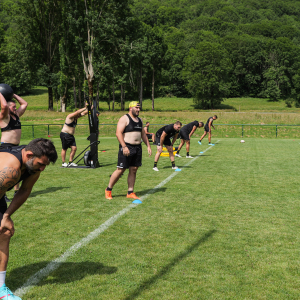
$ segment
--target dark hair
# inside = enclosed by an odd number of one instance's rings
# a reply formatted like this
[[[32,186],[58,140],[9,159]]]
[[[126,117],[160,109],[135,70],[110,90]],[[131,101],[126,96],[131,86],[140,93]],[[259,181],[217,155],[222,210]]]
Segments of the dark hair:
[[[42,138],[38,138],[33,140],[25,147],[26,152],[27,151],[31,151],[32,152],[34,156],[39,158],[43,156],[46,156],[49,160],[50,162],[55,163],[58,157],[55,147],[52,141]]]
[[[175,125],[179,125],[182,126],[182,123],[180,121],[176,121],[175,124]]]
[[[215,115],[213,116],[217,119],[218,118],[217,115]]]
[[[199,128],[201,124],[203,128],[204,124],[203,122],[199,122]]]
[[[151,123],[147,122],[146,121],[146,125]]]
[[[13,99],[9,99],[8,101],[7,99],[7,104],[11,105],[9,104],[12,103],[16,104],[16,101]]]

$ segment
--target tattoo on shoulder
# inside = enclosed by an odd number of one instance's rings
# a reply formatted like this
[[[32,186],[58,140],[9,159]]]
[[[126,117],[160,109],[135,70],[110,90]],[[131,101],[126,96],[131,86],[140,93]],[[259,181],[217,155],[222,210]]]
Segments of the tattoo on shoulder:
[[[0,190],[6,190],[15,185],[18,180],[20,176],[20,171],[21,170],[10,167],[3,168],[5,169],[0,170]]]

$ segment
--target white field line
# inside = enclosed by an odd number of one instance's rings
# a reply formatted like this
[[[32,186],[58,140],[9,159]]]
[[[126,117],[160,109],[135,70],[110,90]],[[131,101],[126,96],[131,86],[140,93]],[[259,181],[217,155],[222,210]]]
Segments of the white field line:
[[[77,243],[71,247],[63,254],[59,257],[52,261],[44,268],[40,270],[30,277],[23,286],[19,288],[15,291],[15,295],[21,297],[27,293],[30,289],[37,285],[40,281],[46,277],[52,272],[54,271],[64,262],[78,250],[96,238],[102,233],[106,230],[112,225],[123,215],[139,204],[131,204],[127,206],[127,207],[120,211],[101,225],[87,236]],[[180,172],[174,172],[172,174],[159,184],[146,194],[139,199],[142,201],[146,199],[158,189],[162,187],[167,183]],[[187,167],[202,155],[201,153],[192,159],[181,168]],[[203,151],[203,154],[207,151],[214,146],[210,146],[210,147]]]

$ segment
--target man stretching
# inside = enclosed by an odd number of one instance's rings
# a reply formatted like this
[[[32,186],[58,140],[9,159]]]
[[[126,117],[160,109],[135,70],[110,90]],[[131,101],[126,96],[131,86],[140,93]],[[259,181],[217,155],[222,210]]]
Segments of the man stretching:
[[[211,128],[212,126],[215,130],[214,124],[213,126],[213,121],[217,119],[217,115],[213,115],[215,116],[208,118],[208,119],[205,125],[204,130],[204,134],[203,134],[198,142],[201,146],[202,143],[201,142],[203,138],[207,135],[208,132],[209,134],[208,138],[209,144],[207,145],[213,145],[211,146],[215,145],[211,143]]]
[[[186,158],[194,158],[189,154],[190,146],[190,139],[193,134],[197,128],[200,128],[204,126],[204,123],[202,122],[194,121],[192,122],[187,124],[181,128],[180,133],[181,142],[175,155],[177,157],[181,157],[179,153],[179,152],[185,143],[186,143]]]
[[[77,148],[75,138],[74,136],[75,130],[77,123],[78,118],[82,117],[88,113],[88,111],[87,106],[83,108],[78,110],[70,114],[66,117],[65,123],[60,134],[60,138],[62,143],[62,149],[61,153],[62,163],[62,167],[69,167],[67,166],[75,167],[78,165],[72,162],[74,158]],[[65,163],[66,157],[66,153],[69,147],[71,150],[69,159],[69,163]]]
[[[34,185],[39,178],[40,174],[51,162],[54,163],[57,159],[57,153],[53,144],[50,140],[40,138],[32,141],[26,146],[20,146],[12,147],[0,150],[0,236],[0,299],[15,300],[21,300],[21,298],[15,296],[5,284],[6,271],[8,262],[10,240],[15,231],[13,222],[11,218],[12,214],[22,206],[29,196]],[[22,184],[17,194],[15,194],[9,207],[8,208],[4,197],[5,193],[11,189],[12,189],[14,185],[22,181]]]
[[[172,169],[178,169],[175,165],[175,160],[173,150],[173,146],[176,140],[179,133],[180,127],[181,129],[182,124],[179,120],[173,124],[166,125],[158,130],[156,133],[156,140],[155,142],[157,146],[157,152],[155,156],[153,171],[159,171],[158,167],[157,169],[157,164],[159,159],[162,152],[163,145],[165,145],[168,151],[172,166]],[[172,136],[173,138],[172,143],[170,139]]]
[[[149,141],[143,128],[142,120],[139,118],[140,106],[136,100],[129,103],[129,113],[121,117],[117,125],[116,135],[119,142],[119,148],[117,168],[111,176],[108,186],[105,191],[105,198],[111,200],[112,198],[112,189],[121,176],[122,176],[126,169],[129,169],[128,180],[127,178],[128,186],[127,198],[139,199],[134,192],[134,188],[137,170],[142,164],[142,152],[141,139],[147,145],[149,157],[152,153]]]
[[[1,139],[1,144],[0,149],[3,149],[19,145],[21,138],[21,125],[20,118],[25,112],[28,105],[26,101],[19,96],[15,94],[11,98],[7,96],[6,99],[0,92],[0,98],[1,108],[0,117]],[[18,183],[14,188],[16,194],[20,188]],[[20,105],[16,110],[16,100]],[[5,194],[6,203],[10,201]]]

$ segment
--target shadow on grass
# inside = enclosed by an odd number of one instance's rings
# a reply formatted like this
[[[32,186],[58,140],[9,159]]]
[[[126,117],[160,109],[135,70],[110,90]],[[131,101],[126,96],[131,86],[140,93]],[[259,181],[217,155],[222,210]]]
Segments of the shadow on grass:
[[[60,190],[65,189],[72,188],[70,187],[48,187],[45,189],[40,191],[36,191],[30,194],[29,198],[35,197],[42,194],[52,193]]]
[[[139,287],[135,290],[128,296],[123,300],[132,300],[140,296],[140,295],[143,291],[148,289],[154,284],[161,278],[165,275],[171,271],[171,269],[179,263],[202,244],[208,240],[216,231],[217,230],[210,230],[205,234],[198,240],[193,243],[192,245],[182,252],[175,257],[155,275],[148,279],[143,282],[140,283]]]
[[[41,286],[47,284],[61,284],[73,282],[80,280],[87,276],[92,275],[102,275],[107,274],[109,275],[117,272],[118,268],[116,267],[105,266],[104,264],[96,262],[87,261],[83,262],[66,262],[62,263],[58,262],[56,263],[58,268],[56,270],[55,262],[51,262],[53,264],[52,268],[55,270],[45,279],[43,277],[37,285]],[[13,289],[17,288],[16,284],[22,285],[25,283],[24,278],[29,278],[32,276],[39,277],[38,272],[42,273],[44,268],[50,264],[50,262],[45,262],[41,262],[23,266],[19,268],[14,269],[9,275],[7,279],[7,284]]]
[[[168,189],[166,188],[162,187],[164,188],[150,189],[144,190],[136,193],[138,194],[137,196],[141,197],[148,194],[153,194],[159,192],[164,192]],[[124,196],[124,194],[121,194],[117,195],[112,195],[117,197],[118,196],[122,197],[120,196]]]

